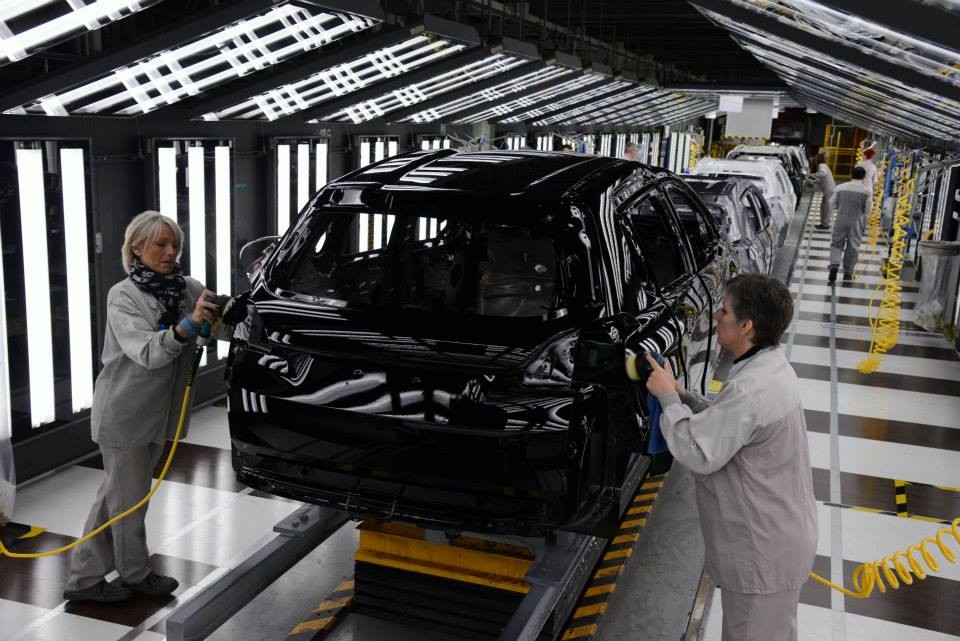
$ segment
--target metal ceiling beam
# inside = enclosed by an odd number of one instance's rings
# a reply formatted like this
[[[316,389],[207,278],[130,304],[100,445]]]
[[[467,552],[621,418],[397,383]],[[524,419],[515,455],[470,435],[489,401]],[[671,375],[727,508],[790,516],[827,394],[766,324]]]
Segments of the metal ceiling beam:
[[[880,2],[876,0],[817,0],[823,5],[881,25],[895,32],[903,33],[957,51],[958,39],[960,32],[960,14],[927,3],[914,0],[902,0],[898,2]]]
[[[909,86],[915,87],[960,102],[960,88],[919,73],[909,68],[884,61],[855,49],[795,28],[771,18],[766,17],[752,10],[740,8],[722,0],[694,0],[697,5],[723,15],[732,20],[795,43],[812,50],[861,67],[871,72],[897,80]]]
[[[221,5],[200,14],[190,16],[161,29],[129,46],[110,51],[80,64],[69,67],[59,73],[39,76],[27,83],[0,94],[0,112],[26,104],[67,87],[71,87],[108,73],[131,62],[194,40],[208,33],[217,31],[227,25],[276,6],[272,0],[242,0],[235,3]],[[374,18],[382,21],[385,17],[377,0],[333,0],[312,7],[320,11],[325,7],[338,11]]]

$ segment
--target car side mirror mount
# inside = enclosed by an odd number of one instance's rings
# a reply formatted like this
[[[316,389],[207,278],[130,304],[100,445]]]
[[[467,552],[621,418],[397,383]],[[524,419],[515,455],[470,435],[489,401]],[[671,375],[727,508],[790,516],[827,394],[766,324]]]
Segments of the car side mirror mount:
[[[575,382],[596,384],[606,386],[624,386],[628,381],[625,368],[625,350],[622,343],[612,341],[608,335],[599,331],[581,335],[574,352],[574,366],[572,378]]]

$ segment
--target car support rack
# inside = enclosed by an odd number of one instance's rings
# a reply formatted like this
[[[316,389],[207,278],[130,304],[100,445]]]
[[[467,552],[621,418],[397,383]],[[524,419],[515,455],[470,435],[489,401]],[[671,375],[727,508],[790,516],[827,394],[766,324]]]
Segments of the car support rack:
[[[274,526],[275,535],[255,552],[174,611],[166,620],[166,637],[168,641],[199,641],[205,638],[237,612],[265,588],[340,528],[349,519],[345,513],[315,506],[308,506],[300,509]]]

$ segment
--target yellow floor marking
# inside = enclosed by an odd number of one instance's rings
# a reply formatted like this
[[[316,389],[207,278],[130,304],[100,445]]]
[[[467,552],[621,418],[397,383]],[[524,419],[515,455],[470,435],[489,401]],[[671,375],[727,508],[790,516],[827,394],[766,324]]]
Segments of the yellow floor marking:
[[[629,542],[636,542],[639,537],[639,533],[628,534],[620,535],[614,538],[612,542],[613,545],[616,545]]]
[[[631,556],[632,552],[632,548],[624,548],[626,549],[616,550],[607,553],[603,558],[604,561],[619,558],[623,558]]]
[[[651,506],[647,505],[642,506],[638,506],[631,508],[627,511],[627,515],[635,515],[639,514],[648,513],[651,511]]]
[[[575,619],[604,613],[607,607],[607,603],[602,602],[600,603],[594,604],[577,608],[574,613],[572,618]]]
[[[590,597],[614,592],[616,588],[616,583],[610,583],[602,585],[591,587],[584,592],[584,597]]]
[[[18,540],[24,539],[33,538],[42,534],[47,529],[35,526],[31,526],[29,531],[19,537],[18,536]]]
[[[568,629],[564,634],[562,638],[563,641],[568,641],[566,640],[596,635],[598,627],[595,623],[589,625]]]
[[[337,592],[349,590],[353,590],[355,587],[355,580],[351,579],[341,583],[336,590]]]
[[[324,600],[315,610],[316,614],[326,610],[330,610],[342,607],[351,603],[353,597],[351,596],[341,598]]]
[[[594,573],[594,578],[601,578],[618,575],[622,572],[624,566],[621,564],[613,566],[599,569]]]
[[[646,494],[642,494],[638,495],[634,498],[633,502],[638,502],[647,500],[651,500],[656,499],[657,493],[650,493]]]
[[[658,481],[654,482],[649,482],[641,484],[641,490],[654,489],[661,488],[663,484],[663,481]]]
[[[625,521],[620,525],[620,529],[628,529],[645,525],[645,519],[636,519],[634,520]]]
[[[309,631],[318,631],[327,629],[328,626],[334,622],[335,618],[333,617],[324,617],[324,618],[309,620],[301,623],[294,627],[290,634],[294,635]]]

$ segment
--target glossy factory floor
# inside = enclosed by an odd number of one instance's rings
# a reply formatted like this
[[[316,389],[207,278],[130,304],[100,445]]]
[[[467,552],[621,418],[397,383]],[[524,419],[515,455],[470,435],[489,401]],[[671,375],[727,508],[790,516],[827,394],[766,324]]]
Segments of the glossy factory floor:
[[[823,576],[848,577],[857,562],[878,558],[918,542],[939,526],[930,520],[960,516],[960,480],[960,358],[944,339],[915,330],[909,322],[918,295],[916,286],[904,286],[904,322],[899,341],[876,374],[862,375],[855,368],[869,347],[868,304],[877,280],[878,255],[865,250],[856,282],[837,286],[833,323],[831,319],[831,291],[826,285],[829,233],[812,229],[813,212],[804,231],[791,285],[798,313],[783,346],[800,377],[807,417],[820,526],[816,568]],[[0,559],[0,641],[158,641],[164,638],[164,619],[179,603],[213,581],[271,535],[271,526],[300,505],[237,486],[231,469],[225,409],[211,406],[196,412],[190,434],[176,458],[172,472],[152,502],[146,522],[153,567],[180,578],[181,586],[173,599],[141,599],[119,606],[65,604],[61,597],[67,561],[65,556],[35,560]],[[811,582],[803,591],[799,615],[799,633],[801,640],[872,641],[956,639],[960,632],[960,565],[946,565],[926,581],[864,601],[849,599]],[[212,640],[279,641],[350,574],[357,533],[349,523],[211,636]],[[94,464],[69,468],[18,490],[14,521],[37,527],[24,538],[25,530],[7,526],[0,533],[17,552],[51,549],[77,536],[102,474]],[[662,629],[644,611],[662,585],[681,580],[678,573],[645,576],[645,562],[635,553],[595,637],[601,640],[678,639],[684,631]],[[439,639],[438,635],[351,615],[333,635],[332,640]],[[667,512],[672,493],[690,495],[679,470],[668,481],[650,521]],[[720,600],[714,594],[702,624],[701,639],[720,640]],[[695,515],[686,507],[684,514],[674,515],[675,526],[696,535]],[[897,484],[905,489],[907,518],[897,517]],[[651,530],[650,535],[675,545],[676,537]],[[696,587],[699,569],[681,579]],[[689,603],[673,604],[685,621]]]

